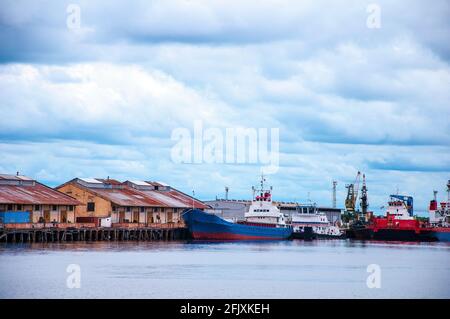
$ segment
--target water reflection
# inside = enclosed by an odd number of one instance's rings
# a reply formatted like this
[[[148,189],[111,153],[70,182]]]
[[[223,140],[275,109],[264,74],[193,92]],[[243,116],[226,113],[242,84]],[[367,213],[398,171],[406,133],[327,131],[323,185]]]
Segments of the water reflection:
[[[450,245],[442,243],[413,243],[365,242],[346,240],[326,240],[322,241],[228,242],[177,241],[169,242],[119,242],[11,244],[0,245],[0,298],[41,298],[54,297],[77,298],[324,298],[350,297],[365,298],[379,297],[384,298],[449,298],[450,260]],[[65,285],[67,264],[79,264],[82,272],[82,289],[68,289]],[[367,265],[376,263],[381,267],[383,284],[381,289],[370,289],[366,287]]]

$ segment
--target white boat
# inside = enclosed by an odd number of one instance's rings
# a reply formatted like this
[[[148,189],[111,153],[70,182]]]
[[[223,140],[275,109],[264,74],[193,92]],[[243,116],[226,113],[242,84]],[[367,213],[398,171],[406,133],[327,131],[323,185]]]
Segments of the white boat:
[[[343,233],[338,227],[331,224],[328,220],[326,214],[322,213],[319,213],[315,205],[301,205],[303,206],[298,206],[296,212],[291,215],[291,224],[293,228],[293,238],[302,239],[329,238],[343,238]]]
[[[253,186],[253,198],[250,206],[248,211],[244,215],[245,219],[244,223],[248,225],[261,226],[269,226],[281,228],[285,228],[289,227],[289,216],[283,214],[277,206],[273,204],[272,197],[272,186],[269,190],[264,188],[264,176],[261,176],[261,182],[260,189],[256,190]]]

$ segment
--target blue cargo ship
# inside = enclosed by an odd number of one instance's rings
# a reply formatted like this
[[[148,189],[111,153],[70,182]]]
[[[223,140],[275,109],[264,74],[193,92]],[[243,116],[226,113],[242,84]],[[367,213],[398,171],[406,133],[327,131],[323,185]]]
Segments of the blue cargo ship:
[[[191,234],[194,239],[215,240],[277,240],[289,238],[292,234],[292,228],[287,222],[287,218],[272,201],[271,190],[264,190],[264,177],[262,176],[261,183],[261,187],[258,192],[253,187],[253,199],[248,212],[245,213],[245,220],[238,222],[232,222],[225,220],[214,214],[205,212],[197,209],[189,209],[183,212],[183,218]]]
[[[277,227],[270,225],[258,224],[260,225],[244,223],[235,223],[227,221],[213,214],[207,213],[197,209],[188,209],[183,214],[183,218],[191,234],[194,239],[215,240],[273,240],[286,239],[290,237],[292,233],[292,227]]]

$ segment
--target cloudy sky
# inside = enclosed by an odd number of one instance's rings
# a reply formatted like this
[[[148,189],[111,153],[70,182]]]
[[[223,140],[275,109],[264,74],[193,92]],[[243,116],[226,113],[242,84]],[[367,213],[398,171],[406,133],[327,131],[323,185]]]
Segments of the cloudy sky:
[[[257,164],[175,163],[171,155],[175,142],[171,137],[175,129],[184,128],[192,132],[195,120],[224,132],[226,128],[279,128],[279,171],[268,177],[276,199],[305,202],[308,197],[319,204],[331,205],[331,181],[338,180],[338,204],[343,207],[345,184],[353,181],[358,170],[366,173],[371,207],[375,212],[386,202],[389,194],[397,192],[414,195],[417,209],[425,209],[434,188],[443,199],[450,168],[450,1],[421,1],[330,1],[216,1],[206,0],[148,1],[34,1],[2,0],[0,9],[0,171],[6,173],[20,172],[53,186],[75,177],[113,177],[121,180],[140,179],[163,181],[187,192],[193,189],[202,200],[223,197],[225,185],[230,187],[230,197],[247,198],[251,196],[250,186],[257,183],[261,166]],[[380,8],[380,28],[369,28],[367,22],[372,16],[372,2]]]

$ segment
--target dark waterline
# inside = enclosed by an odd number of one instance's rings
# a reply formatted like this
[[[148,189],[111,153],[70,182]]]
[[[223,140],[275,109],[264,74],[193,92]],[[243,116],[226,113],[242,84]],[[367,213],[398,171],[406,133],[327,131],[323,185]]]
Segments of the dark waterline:
[[[445,243],[396,243],[362,242],[346,240],[323,241],[237,242],[116,242],[49,244],[0,245],[0,298],[341,298],[450,298],[450,245]],[[381,288],[368,289],[366,282],[368,276],[367,267],[370,263],[381,266]],[[68,289],[66,281],[69,274],[66,270],[69,264],[78,264],[81,269],[81,288]]]

